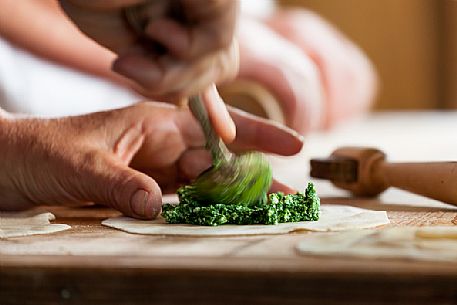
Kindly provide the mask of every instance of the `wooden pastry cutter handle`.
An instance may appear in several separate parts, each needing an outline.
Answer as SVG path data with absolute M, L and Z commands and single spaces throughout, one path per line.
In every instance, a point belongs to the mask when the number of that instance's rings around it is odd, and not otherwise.
M 448 203 L 457 205 L 457 162 L 453 161 L 447 162 L 398 163 L 387 162 L 385 154 L 381 151 L 373 148 L 343 147 L 333 152 L 328 159 L 311 159 L 311 177 L 329 180 L 337 187 L 347 190 L 358 196 L 375 196 L 381 193 L 389 187 L 394 187 Z

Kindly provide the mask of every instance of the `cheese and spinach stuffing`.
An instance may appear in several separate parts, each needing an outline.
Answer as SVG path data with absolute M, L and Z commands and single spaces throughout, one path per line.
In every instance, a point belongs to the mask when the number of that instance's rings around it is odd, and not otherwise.
M 177 192 L 179 199 L 179 205 L 165 204 L 163 207 L 162 215 L 169 224 L 191 224 L 203 226 L 215 226 L 227 224 L 244 225 L 260 224 L 269 225 L 274 225 L 279 223 L 309 221 L 317 221 L 319 217 L 320 200 L 312 183 L 309 183 L 304 192 L 299 192 L 295 194 L 272 193 L 255 203 L 248 205 L 242 203 L 234 204 L 223 204 L 215 202 L 207 202 L 198 198 L 191 185 L 181 187 Z

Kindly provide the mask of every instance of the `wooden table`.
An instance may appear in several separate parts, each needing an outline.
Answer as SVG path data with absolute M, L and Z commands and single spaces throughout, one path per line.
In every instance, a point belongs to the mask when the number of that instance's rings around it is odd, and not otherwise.
M 98 207 L 82 209 L 50 209 L 57 217 L 57 222 L 71 224 L 72 230 L 49 235 L 14 238 L 0 241 L 0 304 L 251 304 L 457 304 L 457 264 L 395 260 L 350 259 L 342 257 L 326 258 L 299 255 L 294 248 L 306 233 L 272 236 L 213 238 L 193 238 L 135 235 L 100 226 L 101 220 L 118 214 L 114 211 Z M 441 160 L 457 156 L 457 142 L 455 138 L 457 115 L 419 114 L 379 115 L 332 133 L 311 136 L 306 149 L 298 156 L 288 160 L 274 159 L 277 177 L 302 188 L 306 179 L 307 161 L 310 156 L 324 156 L 336 146 L 349 142 L 353 144 L 373 143 L 372 137 L 377 137 L 376 144 L 396 158 Z M 387 211 L 393 226 L 428 225 L 457 225 L 457 211 L 454 207 L 397 191 L 390 191 L 378 199 L 361 199 L 341 198 L 344 194 L 325 183 L 317 182 L 324 203 L 340 203 Z M 443 128 L 442 132 L 424 140 L 430 130 L 437 132 L 437 126 Z M 405 126 L 401 131 L 390 134 L 391 126 Z M 402 134 L 409 140 L 402 141 Z

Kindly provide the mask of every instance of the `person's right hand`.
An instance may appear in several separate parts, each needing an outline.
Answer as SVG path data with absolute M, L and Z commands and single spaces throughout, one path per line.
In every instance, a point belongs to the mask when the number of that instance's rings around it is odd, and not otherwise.
M 0 199 L 0 210 L 18 210 L 40 205 L 81 205 L 90 202 L 103 203 L 131 217 L 152 219 L 160 213 L 162 202 L 162 192 L 173 192 L 180 184 L 188 182 L 210 166 L 210 154 L 204 148 L 205 141 L 201 128 L 188 109 L 182 109 L 162 103 L 145 102 L 127 108 L 79 116 L 54 119 L 17 118 L 0 115 Z M 303 142 L 293 131 L 233 109 L 230 113 L 239 129 L 232 148 L 257 150 L 284 155 L 292 155 L 300 151 Z M 289 188 L 275 181 L 272 190 L 290 192 Z
M 238 10 L 238 1 L 232 0 L 209 1 L 205 0 L 156 0 L 152 1 L 142 0 L 118 0 L 114 1 L 98 0 L 91 1 L 81 0 L 60 0 L 62 8 L 80 30 L 99 44 L 115 52 L 119 56 L 113 64 L 113 70 L 141 85 L 141 93 L 150 98 L 166 98 L 187 97 L 205 90 L 210 84 L 226 80 L 235 76 L 238 68 L 238 51 L 236 41 L 233 39 Z M 143 25 L 142 36 L 127 23 L 123 10 L 127 8 L 135 8 Z

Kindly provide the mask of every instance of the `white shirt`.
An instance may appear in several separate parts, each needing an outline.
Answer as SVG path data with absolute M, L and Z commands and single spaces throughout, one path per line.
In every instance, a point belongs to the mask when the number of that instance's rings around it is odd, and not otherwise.
M 116 85 L 106 80 L 65 67 L 36 56 L 15 46 L 6 40 L 0 37 L 0 107 L 9 112 L 29 114 L 50 117 L 84 114 L 90 112 L 123 107 L 132 104 L 142 98 L 125 88 Z

